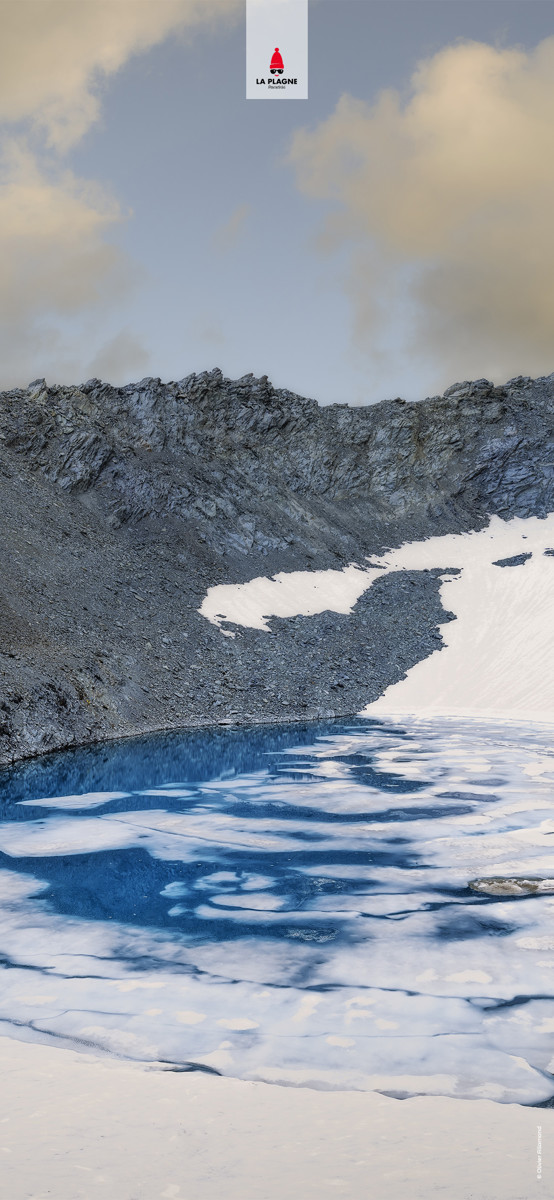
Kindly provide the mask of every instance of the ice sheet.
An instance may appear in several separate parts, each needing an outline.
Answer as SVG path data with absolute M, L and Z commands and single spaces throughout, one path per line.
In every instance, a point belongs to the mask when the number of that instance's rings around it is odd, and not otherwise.
M 37 820 L 31 807 L 7 803 L 0 827 L 0 944 L 3 961 L 0 1016 L 3 1031 L 132 1058 L 201 1064 L 229 1075 L 326 1088 L 357 1088 L 538 1102 L 553 1095 L 554 952 L 552 895 L 497 897 L 471 891 L 470 881 L 495 874 L 554 877 L 551 846 L 554 811 L 548 764 L 554 765 L 554 729 L 424 718 L 406 723 L 364 723 L 283 753 L 268 753 L 265 769 L 178 787 L 121 789 L 101 813 L 63 811 L 58 788 L 52 813 Z M 312 767 L 309 778 L 298 780 L 297 762 Z M 162 807 L 144 809 L 145 794 Z

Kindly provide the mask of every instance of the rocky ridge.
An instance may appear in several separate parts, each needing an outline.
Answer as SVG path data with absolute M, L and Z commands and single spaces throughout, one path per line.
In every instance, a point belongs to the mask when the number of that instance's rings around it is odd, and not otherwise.
M 362 408 L 334 405 L 326 408 L 250 375 L 233 382 L 216 370 L 165 384 L 154 378 L 117 388 L 93 379 L 78 387 L 47 386 L 44 379 L 0 394 L 0 484 L 4 564 L 0 603 L 0 764 L 78 743 L 162 729 L 213 723 L 319 719 L 358 711 L 441 643 L 437 626 L 448 619 L 438 599 L 441 570 L 391 574 L 360 598 L 352 614 L 271 620 L 271 633 L 240 628 L 228 639 L 196 612 L 209 585 L 300 569 L 338 568 L 412 539 L 484 527 L 490 516 L 543 516 L 554 510 L 554 375 L 536 380 L 520 377 L 499 388 L 484 380 L 455 384 L 442 395 L 411 404 L 398 399 Z

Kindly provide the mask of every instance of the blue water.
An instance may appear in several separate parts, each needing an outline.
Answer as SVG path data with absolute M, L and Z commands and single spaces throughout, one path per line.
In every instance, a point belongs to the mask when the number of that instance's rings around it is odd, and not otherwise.
M 406 723 L 358 720 L 156 736 L 44 757 L 0 776 L 0 958 L 2 965 L 0 1031 L 8 1035 L 246 1078 L 311 1087 L 374 1089 L 393 1095 L 442 1094 L 538 1104 L 554 1096 L 554 895 L 497 896 L 477 893 L 468 886 L 475 878 L 511 874 L 554 877 L 554 729 L 429 719 Z

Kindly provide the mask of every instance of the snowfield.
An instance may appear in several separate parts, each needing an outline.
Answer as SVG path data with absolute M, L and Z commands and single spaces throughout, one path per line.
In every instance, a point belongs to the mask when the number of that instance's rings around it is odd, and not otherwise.
M 554 628 L 552 617 L 554 598 L 554 513 L 544 518 L 515 518 L 507 522 L 495 516 L 483 531 L 442 536 L 405 544 L 365 569 L 353 563 L 344 570 L 281 573 L 272 578 L 259 577 L 240 585 L 221 585 L 209 589 L 199 612 L 224 632 L 225 622 L 269 631 L 270 618 L 313 614 L 328 611 L 350 613 L 359 598 L 377 579 L 394 572 L 445 568 L 440 601 L 457 619 L 440 626 L 444 646 L 411 669 L 406 678 L 388 688 L 383 696 L 363 710 L 363 715 L 394 713 L 480 716 L 548 721 L 554 719 Z M 503 561 L 522 556 L 518 564 Z M 447 574 L 452 568 L 460 574 Z

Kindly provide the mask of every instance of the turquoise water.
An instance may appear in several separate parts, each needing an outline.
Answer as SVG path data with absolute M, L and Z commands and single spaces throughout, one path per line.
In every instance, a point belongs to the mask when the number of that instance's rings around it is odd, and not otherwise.
M 440 1094 L 540 1104 L 554 1096 L 554 894 L 490 895 L 473 891 L 469 882 L 482 877 L 521 875 L 554 878 L 554 729 L 545 727 L 437 720 L 402 722 L 357 720 L 152 737 L 46 757 L 3 774 L 0 781 L 0 956 L 2 963 L 0 1032 L 10 1036 L 288 1085 L 374 1090 L 394 1095 Z

